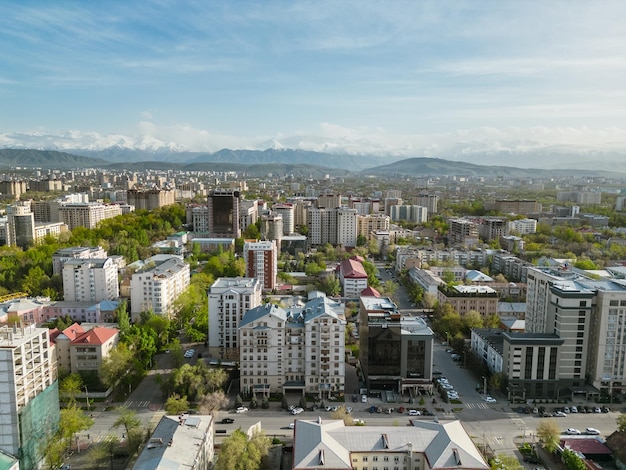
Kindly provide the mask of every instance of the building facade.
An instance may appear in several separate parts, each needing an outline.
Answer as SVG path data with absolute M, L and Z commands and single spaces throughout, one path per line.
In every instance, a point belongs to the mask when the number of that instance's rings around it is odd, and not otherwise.
M 111 258 L 106 258 L 102 259 L 70 259 L 64 263 L 62 273 L 64 297 L 64 301 L 85 301 L 98 302 L 104 300 L 116 300 L 119 296 L 119 287 L 117 266 Z
M 157 315 L 169 318 L 173 315 L 173 302 L 186 290 L 190 283 L 190 267 L 179 257 L 172 255 L 155 255 L 149 259 L 132 275 L 130 288 L 132 321 L 137 321 L 141 312 L 150 311 Z
M 56 357 L 51 344 L 48 328 L 37 328 L 33 325 L 24 328 L 0 327 L 0 384 L 3 405 L 0 409 L 0 450 L 19 459 L 21 469 L 41 468 L 44 458 L 44 452 L 47 440 L 58 429 L 60 416 Z
M 246 312 L 240 324 L 239 332 L 241 349 L 239 362 L 241 366 L 240 389 L 245 393 L 260 393 L 266 396 L 272 393 L 296 392 L 303 395 L 307 393 L 323 398 L 329 398 L 343 393 L 345 385 L 345 306 L 341 303 L 330 299 L 318 292 L 310 293 L 307 303 L 303 305 L 285 308 L 272 304 L 261 305 Z
M 272 241 L 245 241 L 243 251 L 246 268 L 246 277 L 259 279 L 262 283 L 263 289 L 271 290 L 275 288 L 278 271 L 277 267 L 278 253 L 276 243 L 273 239 Z
M 260 305 L 262 300 L 262 284 L 259 279 L 251 278 L 219 278 L 211 286 L 208 293 L 208 315 L 209 319 L 208 344 L 210 356 L 224 359 L 235 360 L 239 359 L 239 339 L 238 330 L 241 320 L 246 312 Z
M 241 234 L 239 213 L 240 205 L 240 191 L 231 189 L 215 189 L 210 192 L 207 200 L 208 216 L 208 229 L 210 237 L 240 238 Z

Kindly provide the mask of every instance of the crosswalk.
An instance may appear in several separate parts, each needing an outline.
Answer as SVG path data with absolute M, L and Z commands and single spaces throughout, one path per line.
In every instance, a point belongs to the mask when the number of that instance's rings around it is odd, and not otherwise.
M 121 405 L 121 407 L 129 409 L 135 409 L 148 408 L 151 402 L 149 401 L 134 401 L 130 400 L 125 402 Z
M 487 404 L 485 403 L 465 403 L 465 407 L 471 409 L 485 409 L 489 408 Z

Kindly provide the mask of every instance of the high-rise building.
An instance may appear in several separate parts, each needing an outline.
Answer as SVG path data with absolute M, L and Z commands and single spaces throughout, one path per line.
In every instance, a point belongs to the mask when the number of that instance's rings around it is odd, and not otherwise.
M 240 194 L 239 190 L 227 189 L 213 189 L 209 194 L 207 202 L 208 212 L 208 228 L 210 237 L 240 238 L 241 234 L 239 214 Z
M 273 240 L 267 241 L 245 241 L 243 251 L 246 268 L 246 277 L 255 278 L 260 280 L 264 289 L 273 290 L 276 286 L 276 280 L 278 272 L 277 266 L 278 252 L 276 241 Z
M 438 204 L 439 196 L 435 194 L 429 193 L 421 193 L 413 199 L 413 204 L 425 207 L 427 208 L 428 214 L 436 214 L 438 210 Z
M 190 283 L 190 266 L 179 257 L 174 255 L 155 255 L 144 262 L 135 272 L 132 276 L 130 289 L 131 303 L 131 313 L 133 321 L 137 321 L 141 312 L 151 311 L 155 314 L 169 318 L 173 313 L 173 303 L 187 288 Z
M 94 229 L 103 220 L 115 217 L 122 214 L 122 208 L 117 204 L 85 203 L 71 203 L 69 204 L 63 204 L 58 208 L 60 221 L 64 222 L 70 230 L 80 226 L 90 229 Z
M 321 208 L 333 209 L 341 206 L 341 201 L 342 197 L 341 194 L 323 194 L 318 197 L 316 203 L 316 207 Z
M 49 329 L 30 326 L 21 328 L 4 326 L 0 327 L 0 385 L 2 389 L 2 405 L 0 409 L 0 451 L 19 459 L 19 468 L 29 469 L 40 468 L 43 464 L 46 441 L 58 429 L 60 416 L 57 374 L 57 365 L 49 337 Z
M 371 232 L 387 231 L 389 230 L 390 220 L 389 216 L 382 214 L 370 214 L 368 215 L 357 215 L 357 236 L 361 236 L 369 238 Z
M 260 235 L 263 240 L 276 240 L 279 247 L 280 245 L 280 241 L 283 236 L 283 219 L 282 214 L 269 211 L 264 211 L 260 217 Z
M 262 284 L 259 279 L 251 278 L 219 278 L 210 286 L 208 294 L 208 321 L 209 325 L 208 340 L 209 353 L 214 357 L 219 357 L 223 359 L 238 360 L 239 354 L 238 327 L 244 313 L 260 305 L 262 300 Z
M 283 235 L 292 235 L 295 231 L 295 223 L 294 204 L 284 203 L 282 204 L 276 204 L 272 207 L 272 211 L 276 212 L 282 216 Z
M 15 200 L 19 199 L 21 195 L 27 191 L 27 185 L 26 181 L 10 180 L 0 181 L 0 198 L 7 200 Z
M 119 289 L 117 265 L 111 258 L 106 258 L 102 259 L 71 259 L 65 262 L 63 266 L 63 288 L 65 301 L 89 301 L 98 302 L 104 300 L 116 300 L 119 296 Z
M 343 393 L 345 386 L 345 324 L 344 304 L 328 298 L 320 292 L 312 292 L 304 305 L 294 306 L 285 308 L 272 304 L 262 305 L 247 311 L 244 315 L 239 328 L 240 352 L 239 362 L 241 367 L 240 388 L 245 393 L 260 393 L 267 397 L 270 393 L 296 392 L 302 395 L 307 394 L 315 395 L 321 398 L 328 398 Z
M 477 244 L 479 240 L 478 224 L 472 220 L 461 218 L 451 218 L 448 220 L 449 228 L 449 244 L 462 244 L 470 246 Z
M 18 201 L 17 203 L 7 207 L 7 231 L 6 235 L 7 241 L 7 245 L 12 246 L 18 246 L 24 249 L 35 243 L 35 227 L 34 216 L 31 210 L 29 201 Z
M 308 228 L 309 244 L 315 246 L 322 245 L 329 243 L 332 245 L 342 245 L 348 247 L 356 246 L 357 230 L 357 210 L 341 207 L 330 209 L 310 207 L 308 211 Z

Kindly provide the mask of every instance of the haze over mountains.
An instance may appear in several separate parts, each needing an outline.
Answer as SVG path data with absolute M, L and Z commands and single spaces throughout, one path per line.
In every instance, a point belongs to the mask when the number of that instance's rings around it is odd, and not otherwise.
M 357 171 L 406 159 L 424 157 L 481 165 L 492 165 L 540 169 L 580 169 L 614 171 L 626 163 L 626 147 L 619 142 L 609 142 L 599 145 L 577 143 L 569 145 L 543 144 L 533 140 L 521 140 L 501 142 L 496 139 L 491 141 L 465 136 L 445 145 L 436 143 L 420 148 L 392 147 L 364 138 L 337 137 L 333 139 L 311 136 L 286 137 L 282 140 L 271 139 L 245 145 L 246 149 L 236 148 L 226 148 L 215 151 L 194 151 L 184 145 L 146 135 L 131 137 L 123 135 L 102 135 L 97 133 L 71 132 L 56 134 L 32 132 L 28 133 L 0 133 L 0 148 L 54 150 L 70 154 L 115 162 L 139 162 L 152 161 L 185 164 L 207 162 L 216 162 L 248 164 L 292 164 L 305 163 L 331 168 L 338 168 Z

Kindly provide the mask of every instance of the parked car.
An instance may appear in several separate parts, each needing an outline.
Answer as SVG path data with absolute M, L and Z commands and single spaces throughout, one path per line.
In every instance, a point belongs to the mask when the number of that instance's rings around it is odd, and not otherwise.
M 582 434 L 581 431 L 575 428 L 569 428 L 566 430 L 566 434 L 571 435 L 578 435 Z
M 557 411 L 552 415 L 555 417 L 567 417 L 567 414 L 562 411 Z
M 304 409 L 300 407 L 297 407 L 293 409 L 292 408 L 291 413 L 292 415 L 296 415 L 301 413 L 305 410 Z
M 601 413 L 602 411 L 600 407 L 596 406 L 595 408 L 594 406 L 594 413 Z
M 361 402 L 363 403 L 367 403 L 367 395 L 363 394 L 362 396 L 361 394 Z
M 230 424 L 234 423 L 234 419 L 232 418 L 224 418 L 221 420 L 221 424 Z
M 243 407 L 239 407 L 234 411 L 237 413 L 243 413 L 248 412 L 248 409 L 249 408 L 241 406 Z
M 587 429 L 586 427 L 585 433 L 589 435 L 599 435 L 600 433 L 600 431 L 598 429 L 590 427 L 588 427 Z
M 290 429 L 295 429 L 295 422 L 294 424 L 293 422 L 289 424 L 288 427 Z
M 420 416 L 421 414 L 422 413 L 418 410 L 414 409 L 410 409 L 408 412 L 409 415 L 412 416 Z
M 494 398 L 490 396 L 486 396 L 482 399 L 488 403 L 497 403 L 497 400 Z
M 570 408 L 570 412 L 573 413 L 578 413 L 578 409 L 577 406 L 571 406 Z
M 607 406 L 603 406 L 602 408 L 602 412 L 604 413 L 608 413 L 610 410 Z

